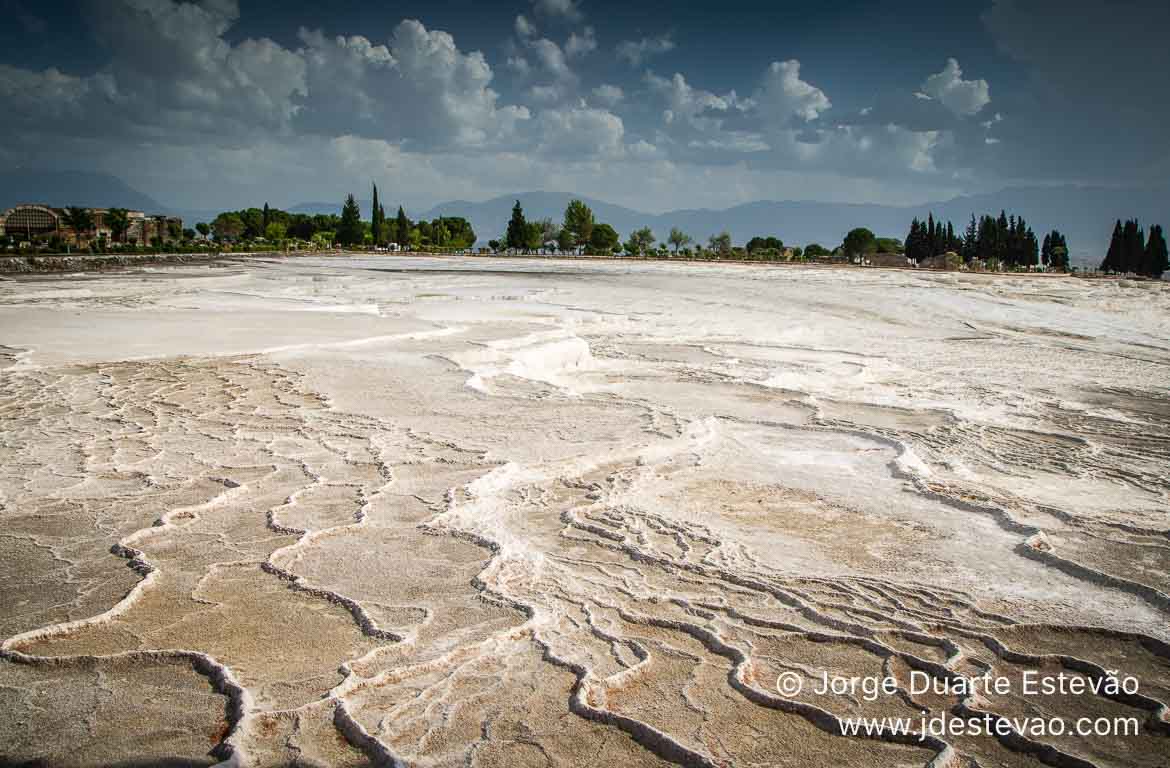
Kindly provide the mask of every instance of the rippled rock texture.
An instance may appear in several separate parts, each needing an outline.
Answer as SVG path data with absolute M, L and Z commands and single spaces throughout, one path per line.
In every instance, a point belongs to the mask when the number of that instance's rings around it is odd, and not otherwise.
M 808 269 L 376 258 L 312 260 L 0 283 L 0 765 L 481 766 L 1164 766 L 1170 763 L 1170 391 L 1170 292 L 1166 285 Z M 1137 718 L 1141 732 L 1124 736 L 842 734 L 842 717 L 919 717 L 923 714 Z M 943 681 L 989 673 L 1015 680 L 1035 671 L 1101 680 L 1110 669 L 1139 680 L 1140 693 L 1037 697 L 910 692 L 912 672 Z M 895 678 L 894 696 L 817 695 L 821 675 Z M 807 683 L 796 695 L 777 690 L 783 672 Z

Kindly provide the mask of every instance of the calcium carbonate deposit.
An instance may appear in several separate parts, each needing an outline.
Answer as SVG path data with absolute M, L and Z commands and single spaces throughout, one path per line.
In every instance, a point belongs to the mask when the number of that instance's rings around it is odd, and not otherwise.
M 1167 766 L 1170 749 L 1170 285 L 1052 277 L 997 277 L 880 270 L 386 257 L 298 259 L 0 281 L 0 765 L 239 766 Z M 1096 692 L 1029 695 L 1016 684 L 1035 674 L 1072 676 Z M 939 716 L 1005 722 L 1002 734 L 924 730 L 918 719 Z M 1008 679 L 1009 692 L 942 684 L 911 690 L 912 675 L 944 683 L 982 676 Z M 861 686 L 818 693 L 825 677 L 894 680 L 880 696 Z M 1137 733 L 1078 733 L 1074 722 L 1137 722 Z M 1027 717 L 1069 724 L 1064 734 L 1023 726 Z M 858 717 L 890 718 L 866 732 L 848 731 Z

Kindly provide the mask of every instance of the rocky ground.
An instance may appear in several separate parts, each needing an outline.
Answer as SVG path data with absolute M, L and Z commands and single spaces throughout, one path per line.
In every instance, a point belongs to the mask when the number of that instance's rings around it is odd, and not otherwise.
M 1152 766 L 1170 765 L 1170 287 L 1162 284 L 806 268 L 378 257 L 162 268 L 96 276 L 22 278 L 0 283 L 0 765 L 234 765 Z M 842 732 L 846 717 L 919 717 L 1135 718 L 1138 734 L 988 736 Z M 1099 684 L 1113 672 L 1137 681 L 1138 691 L 1071 695 L 912 693 L 914 673 L 937 681 L 1059 673 Z M 822 675 L 896 680 L 890 695 L 817 694 Z M 778 688 L 785 672 L 805 683 L 798 694 Z

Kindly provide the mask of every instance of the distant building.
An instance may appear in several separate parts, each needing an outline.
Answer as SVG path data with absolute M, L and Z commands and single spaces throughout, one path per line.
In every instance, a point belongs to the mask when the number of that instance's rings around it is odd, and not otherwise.
M 67 223 L 66 209 L 40 204 L 19 204 L 0 214 L 0 236 L 7 236 L 32 242 L 50 240 L 53 236 L 72 241 L 80 240 L 83 246 L 96 239 L 105 239 L 112 242 L 114 237 L 107 221 L 109 208 L 87 208 L 94 224 L 89 231 L 76 233 Z M 127 210 L 128 226 L 124 236 L 125 242 L 147 245 L 158 239 L 164 241 L 181 239 L 183 224 L 182 218 L 164 215 L 148 215 L 141 211 Z
M 29 241 L 39 238 L 50 237 L 55 234 L 60 234 L 64 227 L 61 218 L 60 211 L 45 205 L 23 204 L 9 209 L 0 215 L 0 235 L 22 236 Z

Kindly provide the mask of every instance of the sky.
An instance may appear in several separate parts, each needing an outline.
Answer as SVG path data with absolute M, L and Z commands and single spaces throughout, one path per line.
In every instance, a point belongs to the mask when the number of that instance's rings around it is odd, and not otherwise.
M 1170 166 L 1170 2 L 1081 2 L 1077 0 L 710 2 L 614 2 L 599 0 L 259 2 L 255 0 L 0 0 L 0 103 L 0 167 L 110 172 L 169 206 L 208 209 L 335 200 L 378 183 L 384 199 L 418 209 L 451 199 L 477 200 L 528 190 L 569 191 L 650 212 L 697 207 L 722 208 L 761 199 L 912 204 L 1021 185 L 1085 184 L 1116 186 L 1164 185 Z

